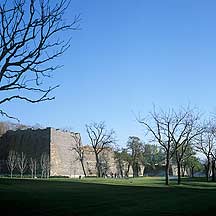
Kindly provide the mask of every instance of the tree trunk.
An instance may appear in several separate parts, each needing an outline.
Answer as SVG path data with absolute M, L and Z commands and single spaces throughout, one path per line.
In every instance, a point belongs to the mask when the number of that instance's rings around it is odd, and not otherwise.
M 206 166 L 205 165 L 206 169 L 206 179 L 208 183 L 209 180 L 209 174 L 210 166 L 210 162 L 209 158 Z
M 118 160 L 119 165 L 119 169 L 121 178 L 123 178 L 123 171 L 122 164 L 121 160 Z
M 138 174 L 138 165 L 139 164 L 135 163 L 132 165 L 133 173 L 133 178 L 136 177 L 140 176 Z
M 215 160 L 212 160 L 212 181 L 215 182 Z
M 168 185 L 169 185 L 169 164 L 170 166 L 169 162 L 170 163 L 169 159 L 169 155 L 168 154 L 166 160 L 165 173 L 165 184 Z
M 128 176 L 129 170 L 131 165 L 129 162 L 127 168 L 125 175 L 127 178 Z
M 177 181 L 179 185 L 181 182 L 181 166 L 179 161 L 177 161 L 177 170 L 178 174 L 177 172 L 178 178 L 178 180 Z
M 84 175 L 86 178 L 86 173 L 83 161 L 83 159 L 80 160 L 81 163 Z
M 182 165 L 184 166 L 181 166 L 182 173 L 181 173 L 183 178 L 184 176 L 185 178 L 186 165 Z
M 192 166 L 191 169 L 191 177 L 194 178 L 194 166 Z
M 11 179 L 13 176 L 13 171 L 11 171 L 10 173 Z
M 35 161 L 34 168 L 34 178 L 38 177 L 37 176 L 37 165 Z
M 95 154 L 96 158 L 96 165 L 97 173 L 97 177 L 101 177 L 100 169 L 100 165 L 99 161 L 98 154 Z
M 145 174 L 145 166 L 143 164 L 143 177 Z

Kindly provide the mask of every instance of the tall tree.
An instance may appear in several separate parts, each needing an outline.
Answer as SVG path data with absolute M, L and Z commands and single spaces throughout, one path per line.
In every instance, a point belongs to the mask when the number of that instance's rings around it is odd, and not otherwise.
M 10 1 L 4 0 L 0 2 L 0 91 L 2 91 L 0 100 L 0 104 L 16 100 L 21 100 L 33 103 L 54 99 L 54 97 L 49 97 L 49 93 L 59 85 L 49 86 L 44 80 L 52 76 L 52 72 L 61 66 L 57 65 L 53 66 L 52 60 L 54 60 L 62 55 L 67 50 L 70 45 L 70 38 L 67 39 L 65 32 L 78 29 L 79 16 L 76 16 L 72 22 L 66 22 L 64 15 L 68 7 L 70 1 L 66 0 L 61 0 L 54 3 L 48 0 L 12 0 Z M 10 117 L 4 110 L 0 109 L 0 114 Z
M 165 177 L 166 185 L 170 184 L 169 183 L 169 171 L 171 160 L 174 155 L 180 147 L 182 148 L 181 152 L 181 156 L 179 157 L 178 172 L 178 176 L 180 180 L 180 162 L 182 158 L 182 154 L 185 150 L 186 147 L 189 142 L 189 137 L 191 136 L 193 137 L 192 129 L 191 116 L 192 115 L 191 111 L 188 107 L 187 109 L 181 109 L 177 112 L 173 109 L 169 110 L 166 112 L 162 110 L 158 111 L 154 110 L 154 111 L 150 113 L 151 120 L 143 119 L 138 119 L 138 122 L 144 126 L 151 134 L 153 138 L 153 141 L 159 143 L 162 147 L 166 155 L 165 160 Z M 190 120 L 188 124 L 188 119 Z
M 211 162 L 214 161 L 214 157 L 212 157 L 214 154 L 216 145 L 215 140 L 216 142 L 215 136 L 215 132 L 214 127 L 212 124 L 212 122 L 208 122 L 207 126 L 204 126 L 204 130 L 205 129 L 201 135 L 196 139 L 195 147 L 197 151 L 204 155 L 206 159 L 205 167 L 206 175 L 206 180 L 209 181 L 211 166 Z M 213 173 L 214 175 L 214 171 L 213 169 Z
M 100 122 L 98 123 L 93 123 L 89 125 L 86 125 L 86 128 L 87 132 L 90 142 L 95 154 L 96 162 L 97 176 L 100 177 L 102 176 L 102 171 L 100 161 L 100 157 L 99 157 L 102 151 L 104 151 L 104 149 L 111 146 L 111 144 L 114 144 L 115 142 L 114 134 L 115 134 L 114 130 L 107 131 L 106 126 L 104 122 Z
M 176 127 L 174 121 L 173 122 L 174 115 L 173 111 L 164 112 L 162 110 L 158 112 L 154 109 L 154 111 L 150 113 L 151 121 L 146 119 L 142 119 L 140 118 L 139 117 L 138 122 L 144 126 L 147 130 L 152 135 L 153 139 L 152 141 L 156 142 L 161 145 L 165 153 L 165 182 L 167 186 L 169 183 L 169 171 L 171 159 L 175 153 L 175 149 L 173 143 L 173 139 L 171 135 L 174 131 Z
M 193 152 L 189 150 L 192 148 L 191 144 L 196 137 L 202 133 L 203 129 L 203 128 L 199 126 L 199 118 L 200 120 L 199 114 L 195 114 L 192 110 L 188 109 L 186 110 L 181 110 L 180 112 L 176 113 L 175 114 L 175 121 L 179 123 L 177 125 L 176 123 L 176 128 L 174 132 L 175 133 L 171 133 L 173 140 L 175 151 L 175 157 L 177 165 L 178 179 L 178 184 L 182 183 L 181 182 L 181 172 L 182 162 L 185 158 L 190 157 L 193 153 Z

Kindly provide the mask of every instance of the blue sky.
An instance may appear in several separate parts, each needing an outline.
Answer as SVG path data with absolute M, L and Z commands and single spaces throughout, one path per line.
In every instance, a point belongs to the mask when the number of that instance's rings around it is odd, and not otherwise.
M 54 73 L 54 79 L 47 81 L 62 85 L 51 94 L 56 96 L 56 100 L 33 105 L 26 103 L 14 102 L 3 105 L 8 112 L 18 117 L 22 123 L 32 125 L 37 123 L 58 128 L 69 127 L 81 133 L 84 143 L 88 143 L 85 130 L 85 124 L 94 121 L 106 121 L 107 127 L 115 130 L 119 145 L 123 146 L 130 135 L 136 135 L 145 140 L 143 129 L 136 121 L 134 114 L 140 113 L 144 116 L 152 109 L 152 103 L 163 108 L 184 106 L 189 103 L 200 108 L 201 111 L 211 113 L 215 111 L 216 51 L 216 2 L 212 0 L 150 0 L 108 0 L 72 0 L 66 19 L 71 20 L 73 16 L 80 13 L 82 18 L 80 31 L 71 32 L 72 39 L 70 49 L 56 62 L 65 66 Z

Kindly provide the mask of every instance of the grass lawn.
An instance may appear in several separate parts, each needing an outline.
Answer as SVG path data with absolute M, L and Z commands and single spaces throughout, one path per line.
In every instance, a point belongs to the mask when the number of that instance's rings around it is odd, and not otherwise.
M 38 215 L 57 216 L 100 215 L 105 215 L 109 216 L 118 215 L 158 215 L 162 216 L 179 215 L 207 215 L 211 212 L 216 212 L 216 183 L 207 183 L 199 179 L 191 181 L 185 178 L 179 187 L 173 180 L 170 186 L 165 186 L 163 178 L 156 178 L 144 177 L 146 178 L 124 179 L 104 179 L 90 178 L 78 180 L 74 179 L 54 179 L 44 180 L 16 179 L 0 178 L 0 199 L 1 211 L 5 210 L 7 212 L 3 215 Z

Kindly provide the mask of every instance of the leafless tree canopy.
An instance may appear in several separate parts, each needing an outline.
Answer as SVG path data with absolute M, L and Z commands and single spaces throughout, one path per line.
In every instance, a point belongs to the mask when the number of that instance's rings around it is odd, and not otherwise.
M 179 184 L 180 182 L 180 164 L 183 158 L 184 154 L 193 138 L 199 135 L 203 131 L 198 126 L 199 114 L 195 114 L 192 109 L 188 108 L 186 109 L 181 109 L 177 112 L 173 109 L 166 112 L 162 111 L 164 110 L 156 111 L 154 108 L 154 112 L 150 113 L 151 120 L 142 119 L 138 119 L 138 122 L 142 124 L 152 136 L 154 141 L 158 142 L 163 148 L 166 154 L 166 184 L 170 183 L 169 182 L 169 171 L 170 161 L 175 153 L 177 161 L 178 166 L 178 170 Z
M 115 134 L 114 130 L 107 131 L 106 128 L 106 126 L 104 122 L 101 122 L 97 123 L 93 123 L 89 125 L 86 125 L 86 128 L 89 139 L 94 151 L 96 159 L 96 163 L 97 173 L 98 177 L 101 177 L 101 169 L 100 158 L 99 156 L 102 151 L 107 147 L 110 147 L 110 145 L 115 143 L 115 141 L 114 134 Z
M 92 146 L 96 151 L 99 154 L 105 147 L 109 147 L 111 144 L 115 143 L 115 141 L 114 134 L 115 134 L 114 130 L 107 131 L 106 128 L 106 126 L 104 122 L 99 122 L 101 123 L 94 123 L 90 125 L 86 125 L 87 133 L 90 140 Z
M 69 1 L 67 0 L 54 1 L 46 0 L 15 0 L 9 1 L 5 0 L 0 2 L 0 91 L 4 91 L 6 93 L 1 95 L 0 104 L 18 99 L 34 103 L 54 99 L 54 97 L 49 97 L 48 94 L 59 85 L 49 86 L 44 84 L 45 79 L 51 77 L 52 72 L 59 67 L 59 65 L 53 66 L 52 60 L 53 60 L 60 56 L 68 49 L 70 39 L 64 40 L 62 33 L 68 30 L 74 30 L 78 29 L 79 16 L 75 17 L 70 23 L 66 23 L 63 18 L 65 12 L 68 7 Z M 4 110 L 0 109 L 1 114 L 10 117 Z

